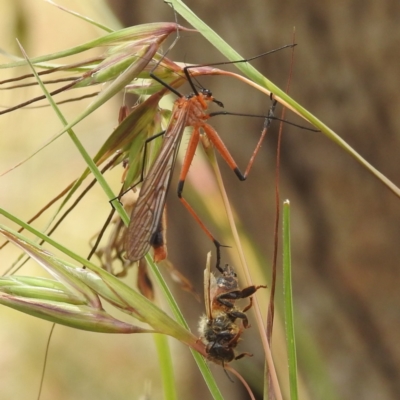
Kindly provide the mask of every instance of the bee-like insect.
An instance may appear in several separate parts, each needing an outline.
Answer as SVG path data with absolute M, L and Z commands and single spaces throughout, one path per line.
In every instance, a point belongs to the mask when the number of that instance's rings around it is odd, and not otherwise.
M 204 273 L 204 290 L 206 314 L 201 317 L 199 325 L 199 331 L 202 342 L 206 345 L 206 351 L 210 360 L 223 365 L 232 361 L 237 360 L 245 356 L 252 356 L 252 354 L 246 352 L 236 355 L 235 350 L 243 330 L 249 327 L 248 319 L 245 313 L 252 307 L 252 300 L 251 296 L 260 288 L 267 288 L 263 285 L 257 286 L 252 285 L 241 290 L 239 287 L 237 276 L 232 267 L 227 264 L 222 268 L 217 267 L 221 274 L 217 279 L 210 270 L 210 264 L 208 259 L 206 271 Z M 236 306 L 236 300 L 250 297 L 250 302 L 243 310 Z M 239 324 L 235 321 L 240 320 Z

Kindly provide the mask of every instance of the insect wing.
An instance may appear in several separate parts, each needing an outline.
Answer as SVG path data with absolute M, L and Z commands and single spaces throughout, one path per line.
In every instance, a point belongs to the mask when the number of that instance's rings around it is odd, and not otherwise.
M 151 237 L 158 229 L 165 203 L 167 191 L 170 183 L 172 170 L 174 166 L 179 145 L 187 120 L 188 114 L 185 108 L 174 107 L 170 124 L 165 134 L 162 146 L 159 154 L 157 158 L 144 181 L 140 191 L 138 199 L 132 213 L 125 244 L 128 259 L 132 261 L 137 261 L 144 257 L 151 247 Z
M 206 268 L 204 271 L 204 292 L 205 306 L 207 319 L 210 320 L 212 319 L 211 291 L 211 287 L 215 285 L 216 285 L 216 280 L 214 276 L 211 272 L 211 266 L 210 268 L 211 262 L 211 255 L 212 254 L 208 253 L 207 258 Z

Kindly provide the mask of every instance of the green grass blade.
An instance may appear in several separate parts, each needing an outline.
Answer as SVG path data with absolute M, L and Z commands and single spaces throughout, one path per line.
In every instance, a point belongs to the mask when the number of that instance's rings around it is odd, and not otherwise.
M 290 396 L 291 400 L 298 400 L 297 369 L 297 362 L 295 336 L 294 326 L 293 305 L 292 291 L 291 268 L 290 230 L 290 204 L 288 200 L 284 201 L 283 214 L 283 280 L 284 302 L 284 312 L 286 328 L 286 334 L 288 359 L 290 390 Z
M 164 398 L 166 399 L 177 400 L 176 382 L 173 371 L 174 371 L 173 366 L 170 348 L 169 349 L 168 339 L 165 335 L 155 334 L 153 336 L 158 356 L 159 362 L 161 369 L 162 384 L 164 392 Z
M 90 18 L 73 11 L 59 5 L 55 3 L 51 0 L 46 0 L 48 3 L 72 15 L 79 19 L 81 19 L 105 31 L 109 33 L 113 32 L 114 30 L 104 25 L 97 22 Z
M 75 55 L 97 47 L 116 45 L 130 41 L 137 40 L 144 38 L 158 29 L 164 29 L 166 25 L 165 23 L 149 23 L 125 28 L 118 31 L 112 32 L 106 35 L 78 46 L 46 55 L 32 58 L 30 62 L 37 66 L 44 62 L 45 63 L 49 61 Z M 25 65 L 27 64 L 26 60 L 23 60 L 6 64 L 0 64 L 0 69 L 12 68 Z M 180 29 L 184 29 L 182 26 Z

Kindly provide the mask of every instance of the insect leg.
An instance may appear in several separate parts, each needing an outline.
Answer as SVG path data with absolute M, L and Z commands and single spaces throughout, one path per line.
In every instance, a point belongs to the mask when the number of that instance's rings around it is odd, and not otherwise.
M 220 262 L 221 256 L 220 251 L 220 247 L 223 247 L 214 237 L 209 230 L 201 220 L 196 213 L 189 203 L 183 198 L 182 194 L 185 181 L 189 168 L 192 162 L 194 157 L 195 151 L 199 142 L 200 136 L 199 129 L 195 127 L 191 136 L 183 163 L 179 179 L 179 182 L 177 191 L 178 197 L 181 202 L 197 222 L 206 234 L 214 244 L 216 248 L 217 257 L 216 258 L 216 268 L 220 270 Z
M 204 124 L 203 128 L 207 136 L 212 143 L 225 161 L 228 165 L 234 172 L 241 181 L 246 180 L 254 162 L 255 158 L 258 153 L 262 143 L 265 137 L 272 118 L 274 118 L 273 114 L 276 106 L 276 100 L 274 100 L 266 118 L 265 119 L 264 127 L 258 142 L 248 164 L 244 174 L 241 171 L 227 148 L 218 134 L 213 127 L 207 124 Z

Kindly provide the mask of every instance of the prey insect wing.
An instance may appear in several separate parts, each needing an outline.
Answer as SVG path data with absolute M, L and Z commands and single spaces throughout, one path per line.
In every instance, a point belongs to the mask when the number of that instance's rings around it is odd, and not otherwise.
M 212 316 L 211 297 L 211 288 L 212 284 L 211 280 L 215 281 L 215 276 L 211 273 L 210 262 L 208 258 L 206 268 L 204 271 L 204 296 L 205 302 L 206 316 L 208 320 L 211 320 Z
M 165 204 L 168 188 L 170 184 L 172 173 L 181 139 L 188 117 L 187 110 L 182 110 L 175 104 L 170 123 L 165 134 L 160 152 L 158 156 L 145 179 L 141 188 L 137 202 L 132 212 L 126 240 L 127 257 L 132 261 L 137 261 L 144 257 L 149 250 L 152 244 L 152 236 L 158 232 L 160 222 Z

